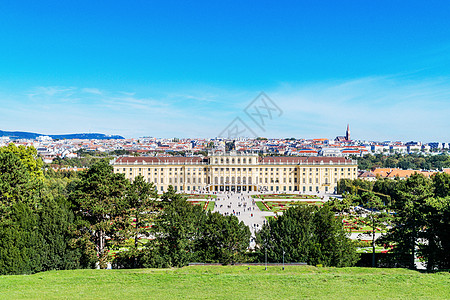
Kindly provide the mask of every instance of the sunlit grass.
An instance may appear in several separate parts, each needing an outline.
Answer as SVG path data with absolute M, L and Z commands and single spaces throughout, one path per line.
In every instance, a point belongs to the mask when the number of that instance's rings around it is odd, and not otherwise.
M 1 299 L 53 299 L 57 298 L 96 299 L 128 299 L 137 298 L 166 299 L 183 298 L 208 299 L 212 298 L 229 299 L 298 299 L 302 298 L 343 299 L 414 299 L 421 298 L 446 299 L 450 298 L 450 274 L 446 272 L 428 274 L 402 269 L 340 268 L 320 268 L 308 266 L 287 266 L 284 271 L 278 266 L 270 266 L 266 272 L 262 266 L 240 266 L 192 266 L 179 269 L 100 270 L 49 271 L 32 275 L 8 276 L 1 276 L 0 281 Z

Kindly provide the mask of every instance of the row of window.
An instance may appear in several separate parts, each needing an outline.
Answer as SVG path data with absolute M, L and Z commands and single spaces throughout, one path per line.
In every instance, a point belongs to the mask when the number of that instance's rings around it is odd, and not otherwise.
M 262 172 L 263 170 L 267 172 L 270 169 L 270 171 L 278 171 L 282 169 L 284 170 L 282 171 L 291 171 L 291 169 L 294 169 L 294 171 L 298 171 L 294 168 L 259 168 L 259 171 Z M 220 168 L 220 171 L 228 171 L 231 169 L 231 171 L 236 171 L 234 170 L 241 171 L 241 168 L 225 168 Z M 183 168 L 168 168 L 168 171 L 178 171 L 178 170 L 182 172 Z M 199 173 L 200 172 L 202 171 L 207 172 L 207 168 L 198 168 Z M 352 168 L 340 168 L 340 172 L 344 172 L 344 169 L 347 169 L 350 173 L 351 169 Z M 331 171 L 332 168 L 324 168 L 325 172 Z M 146 168 L 142 168 L 138 168 L 138 171 L 142 171 L 146 169 Z M 313 172 L 313 168 L 309 168 L 309 172 Z M 242 168 L 242 172 L 243 171 L 247 171 L 247 168 Z M 339 168 L 334 168 L 335 173 L 336 171 L 337 173 Z M 160 168 L 160 171 L 163 172 L 165 168 Z M 302 171 L 305 172 L 307 168 L 302 168 Z M 320 168 L 315 168 L 315 171 L 318 172 Z M 252 172 L 252 168 L 248 168 L 248 171 Z M 128 168 L 131 172 L 134 168 Z M 147 168 L 150 172 L 153 168 Z M 154 172 L 158 170 L 158 168 L 154 168 Z M 215 171 L 219 171 L 219 168 L 215 168 Z M 197 168 L 192 168 L 195 173 L 196 169 Z M 187 171 L 190 171 L 190 168 L 186 168 Z M 121 169 L 117 168 L 116 170 L 117 172 Z M 123 168 L 124 173 L 126 170 L 126 168 Z M 352 171 L 356 171 L 355 167 Z M 257 167 L 256 170 L 258 169 Z
M 243 159 L 239 158 L 224 158 L 226 159 L 222 158 L 218 159 L 219 158 L 215 158 L 214 161 L 215 164 L 219 164 L 220 161 L 220 164 L 236 164 L 234 163 L 240 164 L 241 162 L 241 160 L 243 164 L 246 164 L 248 161 L 248 164 L 250 164 L 254 162 L 256 162 L 256 157 L 255 159 L 251 158 L 241 158 Z
M 266 186 L 262 188 L 268 190 L 273 191 L 298 191 L 298 188 L 295 186 L 269 186 L 271 187 Z M 319 186 L 303 186 L 302 189 L 303 192 L 311 192 L 316 191 L 314 192 L 319 192 Z M 186 186 L 186 190 L 189 191 L 201 190 L 202 186 Z M 183 191 L 183 186 L 176 186 L 176 185 L 172 187 L 174 187 L 175 191 Z M 164 187 L 160 185 L 159 189 L 162 193 L 164 191 Z M 325 186 L 324 189 L 327 193 L 329 189 L 329 187 Z M 218 191 L 217 185 L 214 190 Z

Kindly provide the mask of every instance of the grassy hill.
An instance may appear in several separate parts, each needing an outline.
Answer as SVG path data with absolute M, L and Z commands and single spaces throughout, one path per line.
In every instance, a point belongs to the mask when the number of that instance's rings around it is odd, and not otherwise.
M 338 268 L 319 268 L 307 266 L 287 266 L 284 272 L 277 266 L 270 266 L 266 272 L 262 266 L 251 266 L 249 271 L 246 266 L 192 266 L 179 269 L 100 270 L 49 271 L 32 275 L 0 276 L 0 299 L 51 299 L 55 298 L 110 299 L 131 299 L 135 298 L 170 299 L 176 298 L 201 299 L 211 298 L 228 299 L 294 299 L 309 298 L 338 299 L 342 298 L 367 299 L 414 299 L 421 298 L 450 299 L 450 272 L 428 274 L 402 269 Z

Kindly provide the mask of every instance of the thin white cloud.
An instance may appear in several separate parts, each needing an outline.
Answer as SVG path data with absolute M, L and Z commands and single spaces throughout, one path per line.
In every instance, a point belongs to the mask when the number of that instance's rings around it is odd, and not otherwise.
M 108 134 L 121 134 L 129 137 L 148 135 L 164 137 L 193 137 L 214 137 L 236 117 L 242 117 L 252 129 L 257 130 L 257 126 L 246 119 L 243 110 L 259 93 L 260 91 L 220 89 L 216 87 L 202 87 L 197 92 L 191 88 L 167 91 L 154 88 L 137 92 L 115 91 L 91 87 L 85 88 L 51 86 L 35 88 L 25 95 L 18 93 L 0 94 L 0 129 L 37 131 L 45 133 L 104 131 Z M 346 124 L 350 123 L 353 137 L 362 139 L 385 140 L 395 140 L 450 141 L 447 122 L 450 111 L 450 78 L 438 78 L 416 81 L 400 76 L 378 76 L 345 81 L 333 81 L 304 84 L 285 83 L 275 88 L 264 90 L 283 111 L 283 115 L 268 122 L 265 130 L 257 133 L 269 137 L 320 137 L 331 138 L 343 134 Z
M 102 95 L 102 93 L 99 89 L 95 88 L 84 88 L 83 87 L 82 92 L 90 94 L 98 95 Z

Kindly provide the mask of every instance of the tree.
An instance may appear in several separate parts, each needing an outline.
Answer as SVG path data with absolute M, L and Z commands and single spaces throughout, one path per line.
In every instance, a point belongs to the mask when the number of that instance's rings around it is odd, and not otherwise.
M 300 205 L 286 211 L 282 216 L 275 220 L 270 220 L 268 224 L 263 225 L 262 229 L 256 234 L 256 239 L 259 257 L 262 261 L 266 250 L 269 262 L 280 262 L 284 253 L 287 261 L 296 262 L 304 262 L 314 265 L 321 264 L 327 266 L 351 266 L 356 263 L 357 257 L 355 244 L 347 237 L 341 219 L 336 217 L 328 207 L 318 208 L 314 206 Z
M 200 233 L 200 228 L 206 217 L 206 214 L 200 206 L 190 204 L 186 199 L 179 194 L 174 193 L 173 188 L 169 188 L 168 192 L 164 193 L 161 199 L 163 199 L 162 206 L 162 212 L 159 217 L 155 220 L 154 231 L 156 238 L 150 245 L 150 251 L 157 252 L 161 257 L 157 260 L 165 266 L 181 267 L 196 259 L 195 245 Z
M 236 216 L 231 215 L 227 216 L 223 216 L 217 212 L 213 213 L 209 212 L 204 222 L 201 226 L 201 232 L 197 242 L 196 248 L 198 258 L 203 262 L 218 262 L 225 264 L 240 262 L 244 261 L 246 252 L 249 244 L 251 233 L 248 227 L 241 221 L 240 223 Z
M 358 222 L 362 227 L 370 225 L 371 229 L 371 233 L 362 233 L 370 235 L 372 242 L 372 267 L 376 267 L 375 252 L 376 241 L 375 236 L 376 230 L 383 230 L 387 228 L 390 224 L 391 216 L 386 210 L 386 206 L 380 198 L 371 192 L 367 192 L 362 195 L 360 204 L 367 210 L 363 211 L 361 209 L 358 218 Z
M 425 259 L 428 270 L 441 269 L 450 269 L 450 197 L 442 198 L 436 197 L 438 198 L 427 198 L 422 209 L 422 213 L 424 216 L 424 225 L 417 235 L 425 241 L 419 244 L 418 251 L 418 255 Z
M 394 246 L 393 252 L 397 266 L 406 266 L 415 270 L 415 265 L 416 249 L 418 245 L 419 232 L 423 227 L 425 223 L 424 215 L 421 211 L 428 198 L 433 197 L 433 191 L 431 179 L 426 178 L 421 174 L 416 173 L 406 180 L 398 189 L 392 199 L 392 207 L 395 212 L 392 222 L 393 226 L 389 231 L 386 236 L 380 239 L 380 243 L 387 243 Z
M 30 174 L 30 170 L 14 152 L 0 152 L 0 196 L 1 204 L 0 235 L 0 274 L 15 274 L 32 273 L 54 269 L 70 269 L 87 266 L 79 262 L 84 260 L 83 253 L 77 248 L 72 246 L 73 233 L 71 229 L 73 225 L 73 214 L 67 201 L 61 189 L 55 189 L 49 186 L 55 183 L 45 180 L 37 180 Z
M 437 173 L 432 176 L 432 180 L 434 189 L 434 193 L 436 197 L 445 197 L 450 196 L 450 174 L 444 173 Z
M 105 266 L 105 261 L 107 253 L 107 237 L 114 241 L 116 238 L 120 240 L 124 238 L 122 229 L 124 228 L 127 221 L 126 212 L 129 207 L 125 195 L 126 190 L 129 183 L 122 174 L 114 174 L 112 166 L 105 161 L 99 161 L 86 171 L 79 174 L 80 180 L 75 187 L 71 195 L 71 199 L 76 206 L 76 210 L 81 218 L 80 222 L 81 232 L 87 232 L 91 237 L 95 245 L 101 267 Z
M 33 147 L 26 147 L 22 145 L 18 147 L 12 143 L 5 147 L 0 147 L 0 153 L 12 153 L 16 155 L 22 162 L 29 173 L 32 177 L 41 178 L 43 177 L 43 164 L 42 160 L 38 157 L 37 150 Z
M 0 152 L 0 218 L 4 220 L 8 219 L 11 212 L 11 210 L 15 203 L 22 202 L 31 207 L 35 206 L 37 201 L 37 184 L 30 176 L 29 172 L 23 162 L 19 159 L 17 155 L 11 152 Z
M 136 250 L 138 247 L 138 237 L 141 235 L 149 236 L 149 230 L 144 227 L 150 223 L 152 211 L 155 207 L 155 199 L 157 198 L 157 194 L 154 184 L 146 182 L 143 176 L 139 174 L 128 188 L 127 195 L 129 211 L 130 217 L 134 217 L 134 226 L 128 229 L 133 237 L 134 239 L 134 246 Z

